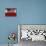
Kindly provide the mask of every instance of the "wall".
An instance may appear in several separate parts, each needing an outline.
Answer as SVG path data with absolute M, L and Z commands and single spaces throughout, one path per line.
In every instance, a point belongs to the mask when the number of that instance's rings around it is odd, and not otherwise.
M 0 44 L 7 44 L 8 42 L 7 35 L 8 37 L 9 32 L 12 32 L 10 31 L 15 32 L 17 33 L 17 24 L 46 24 L 46 0 L 0 0 Z M 9 7 L 7 8 L 11 7 L 15 8 L 13 7 L 17 8 L 17 16 L 15 17 L 5 17 L 5 16 L 4 12 L 5 8 Z M 17 43 L 17 40 L 16 41 Z

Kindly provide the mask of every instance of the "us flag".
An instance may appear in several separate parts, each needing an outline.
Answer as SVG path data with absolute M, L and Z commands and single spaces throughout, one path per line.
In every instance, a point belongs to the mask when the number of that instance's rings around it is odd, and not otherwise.
M 16 8 L 6 8 L 5 11 L 5 16 L 16 16 Z

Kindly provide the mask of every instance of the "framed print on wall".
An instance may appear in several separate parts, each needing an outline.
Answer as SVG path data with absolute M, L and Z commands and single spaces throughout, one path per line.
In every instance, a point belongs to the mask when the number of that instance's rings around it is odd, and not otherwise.
M 5 16 L 16 16 L 16 8 L 5 8 Z
M 42 25 L 38 24 L 33 25 L 35 24 L 19 24 L 18 27 L 18 35 L 19 41 L 18 39 L 19 43 L 21 40 L 25 40 L 38 41 L 46 41 L 46 25 L 44 24 L 40 24 Z

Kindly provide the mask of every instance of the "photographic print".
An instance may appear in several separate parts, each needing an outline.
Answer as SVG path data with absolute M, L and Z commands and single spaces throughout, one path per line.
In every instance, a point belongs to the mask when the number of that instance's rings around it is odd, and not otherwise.
M 5 8 L 5 16 L 16 16 L 16 8 Z

